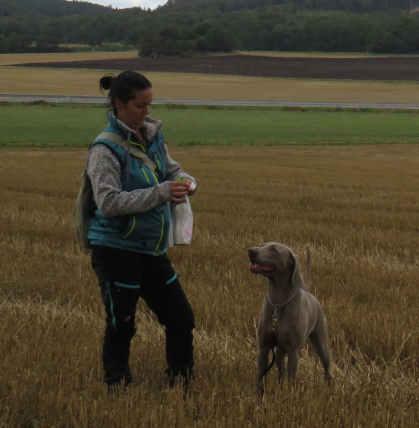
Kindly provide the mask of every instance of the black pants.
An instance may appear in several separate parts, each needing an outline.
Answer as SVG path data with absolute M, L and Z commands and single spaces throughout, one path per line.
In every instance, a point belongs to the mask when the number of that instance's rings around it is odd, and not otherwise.
M 166 340 L 166 355 L 169 379 L 173 381 L 178 375 L 183 376 L 186 380 L 190 377 L 193 367 L 193 340 L 194 316 L 190 305 L 182 289 L 176 274 L 167 256 L 153 256 L 104 247 L 92 247 L 92 265 L 97 275 L 106 312 L 106 325 L 103 343 L 103 351 L 102 355 L 105 381 L 108 385 L 124 382 L 129 383 L 131 379 L 131 375 L 128 364 L 130 343 L 135 331 L 135 314 L 137 302 L 140 296 L 155 314 L 161 324 L 165 326 Z

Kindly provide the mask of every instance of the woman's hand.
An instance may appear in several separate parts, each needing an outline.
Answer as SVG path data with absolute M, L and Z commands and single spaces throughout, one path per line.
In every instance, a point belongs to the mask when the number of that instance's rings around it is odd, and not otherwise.
M 178 182 L 181 182 L 188 185 L 188 195 L 193 195 L 196 190 L 197 186 L 195 182 L 186 177 L 179 177 L 175 180 Z
M 170 184 L 170 191 L 171 201 L 176 204 L 184 203 L 186 200 L 185 196 L 189 194 L 189 191 L 190 183 L 185 181 L 171 181 Z

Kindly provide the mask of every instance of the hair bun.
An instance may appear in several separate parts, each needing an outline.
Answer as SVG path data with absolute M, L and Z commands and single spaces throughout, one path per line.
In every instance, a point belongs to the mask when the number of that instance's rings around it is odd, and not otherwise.
M 109 75 L 107 76 L 103 76 L 100 80 L 99 84 L 100 88 L 104 90 L 108 90 L 111 88 L 112 82 L 114 79 L 114 77 Z

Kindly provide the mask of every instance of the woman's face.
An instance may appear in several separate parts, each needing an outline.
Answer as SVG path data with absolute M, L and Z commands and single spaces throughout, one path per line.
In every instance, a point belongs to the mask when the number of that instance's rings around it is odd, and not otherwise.
M 151 88 L 148 88 L 143 90 L 135 92 L 135 97 L 131 99 L 126 103 L 124 103 L 118 99 L 116 101 L 116 105 L 117 117 L 128 126 L 133 129 L 136 130 L 140 128 L 144 121 L 144 119 L 149 113 L 149 108 L 152 102 L 153 97 Z

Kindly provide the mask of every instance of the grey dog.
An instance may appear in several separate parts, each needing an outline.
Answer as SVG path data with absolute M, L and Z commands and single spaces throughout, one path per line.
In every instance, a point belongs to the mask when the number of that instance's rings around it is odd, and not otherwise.
M 305 289 L 297 259 L 294 253 L 285 245 L 274 242 L 270 242 L 258 247 L 249 248 L 248 253 L 251 264 L 250 268 L 253 273 L 267 277 L 269 284 L 268 291 L 263 303 L 258 325 L 258 358 L 257 391 L 262 396 L 264 392 L 264 377 L 268 369 L 268 360 L 270 350 L 276 352 L 276 364 L 278 369 L 280 382 L 285 368 L 284 364 L 285 356 L 288 358 L 287 369 L 289 381 L 295 379 L 298 363 L 298 352 L 309 339 L 323 366 L 326 381 L 331 381 L 327 326 L 326 319 L 319 302 L 314 296 Z

